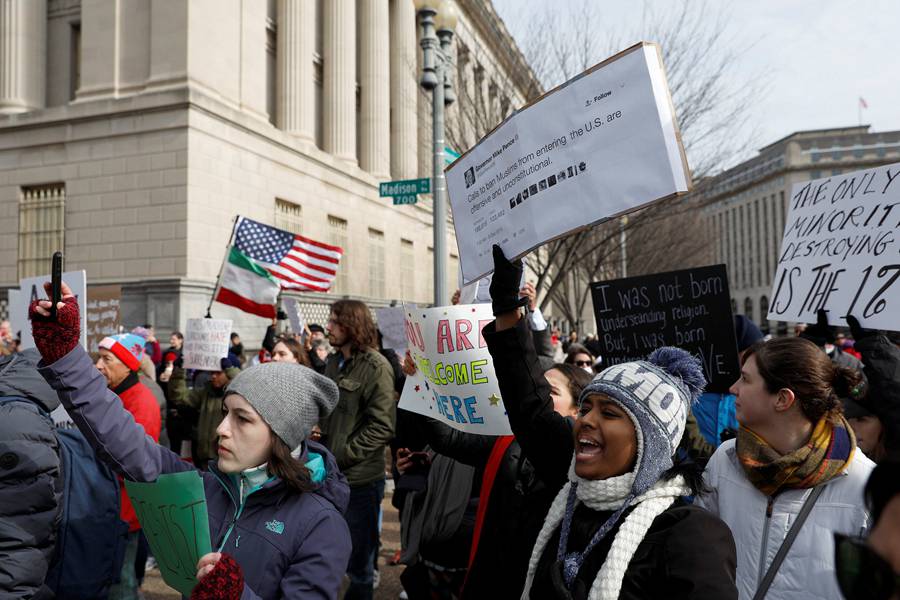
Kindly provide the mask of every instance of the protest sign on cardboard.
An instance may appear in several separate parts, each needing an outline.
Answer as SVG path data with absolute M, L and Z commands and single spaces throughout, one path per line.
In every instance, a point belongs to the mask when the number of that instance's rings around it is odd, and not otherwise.
M 405 352 L 407 347 L 406 332 L 405 326 L 406 320 L 405 307 L 387 307 L 375 309 L 376 320 L 378 329 L 382 335 L 382 346 L 386 349 L 392 349 L 400 355 L 402 361 L 402 356 Z M 416 307 L 413 305 L 406 305 L 411 309 Z
M 514 113 L 447 169 L 446 178 L 465 285 L 492 271 L 492 244 L 499 244 L 508 258 L 519 257 L 548 241 L 640 207 L 654 201 L 688 191 L 690 179 L 658 48 L 655 44 L 641 43 L 621 52 L 549 92 L 531 104 Z
M 196 318 L 187 320 L 183 348 L 183 354 L 184 368 L 211 371 L 221 371 L 221 358 L 227 357 L 230 344 L 230 334 L 232 326 L 232 320 L 226 319 L 217 319 Z
M 9 297 L 9 318 L 13 332 L 21 332 L 21 350 L 35 347 L 31 329 L 31 324 L 28 320 L 28 309 L 32 301 L 36 299 L 47 299 L 48 297 L 44 290 L 43 284 L 51 281 L 51 274 L 21 279 L 18 291 L 10 290 Z M 71 289 L 78 301 L 81 327 L 80 343 L 88 351 L 97 349 L 89 346 L 87 341 L 86 278 L 86 272 L 82 270 L 63 273 L 62 279 Z
M 510 429 L 491 358 L 481 332 L 483 327 L 494 320 L 489 304 L 447 306 L 427 309 L 405 307 L 407 344 L 417 368 L 416 373 L 407 377 L 398 407 L 431 417 L 459 430 L 482 435 L 511 435 Z
M 675 346 L 691 352 L 701 360 L 708 383 L 706 390 L 723 393 L 737 380 L 740 372 L 725 264 L 593 283 L 591 289 L 604 366 L 643 359 L 658 347 Z
M 292 332 L 298 334 L 303 334 L 306 326 L 306 320 L 302 310 L 297 299 L 288 297 L 283 297 L 282 302 L 284 309 L 288 316 Z
M 167 584 L 188 597 L 196 584 L 197 563 L 201 557 L 211 551 L 208 516 L 204 488 L 199 474 L 194 470 L 160 475 L 155 483 L 125 481 L 126 489 L 142 528 L 159 566 L 162 577 Z
M 121 285 L 93 285 L 88 287 L 86 312 L 88 349 L 97 349 L 100 342 L 104 337 L 117 333 L 120 323 Z
M 818 308 L 828 310 L 831 325 L 845 324 L 848 313 L 854 315 L 863 327 L 874 329 L 900 330 L 900 194 L 900 163 L 795 184 L 792 191 L 769 307 L 768 319 L 816 323 Z

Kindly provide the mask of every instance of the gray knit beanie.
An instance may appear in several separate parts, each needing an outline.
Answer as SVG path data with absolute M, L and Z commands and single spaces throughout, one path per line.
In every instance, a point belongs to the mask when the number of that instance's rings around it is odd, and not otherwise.
M 339 399 L 339 390 L 332 380 L 302 365 L 279 362 L 270 362 L 254 366 L 241 372 L 228 384 L 226 395 L 237 394 L 245 398 L 256 410 L 277 435 L 292 449 L 298 447 L 307 437 L 313 426 L 333 411 Z

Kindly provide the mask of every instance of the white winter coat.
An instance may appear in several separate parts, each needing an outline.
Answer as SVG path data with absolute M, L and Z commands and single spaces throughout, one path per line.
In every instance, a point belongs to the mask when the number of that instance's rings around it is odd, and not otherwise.
M 767 518 L 770 499 L 754 487 L 746 477 L 736 455 L 735 440 L 729 440 L 720 446 L 710 460 L 704 474 L 704 481 L 711 491 L 694 502 L 717 515 L 731 528 L 737 548 L 737 566 L 736 579 L 740 600 L 751 600 L 759 584 L 811 490 L 786 490 L 771 500 L 771 516 Z M 833 532 L 860 536 L 868 527 L 868 514 L 864 505 L 863 490 L 874 464 L 857 449 L 849 468 L 842 474 L 827 483 L 780 568 L 766 597 L 773 600 L 843 600 L 835 576 Z

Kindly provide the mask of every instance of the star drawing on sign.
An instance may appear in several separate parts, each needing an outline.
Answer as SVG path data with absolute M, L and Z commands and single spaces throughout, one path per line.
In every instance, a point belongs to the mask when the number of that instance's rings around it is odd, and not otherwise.
M 495 393 L 492 393 L 488 398 L 491 406 L 497 406 L 501 398 Z
M 419 385 L 416 385 L 414 388 L 415 391 L 418 392 L 419 392 L 421 388 L 420 387 Z

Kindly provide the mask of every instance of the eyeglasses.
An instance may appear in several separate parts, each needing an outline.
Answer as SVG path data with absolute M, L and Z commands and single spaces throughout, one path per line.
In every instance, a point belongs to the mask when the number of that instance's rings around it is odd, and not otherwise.
M 583 361 L 575 360 L 574 364 L 579 367 L 583 367 L 592 366 L 592 362 L 588 360 L 587 361 Z

